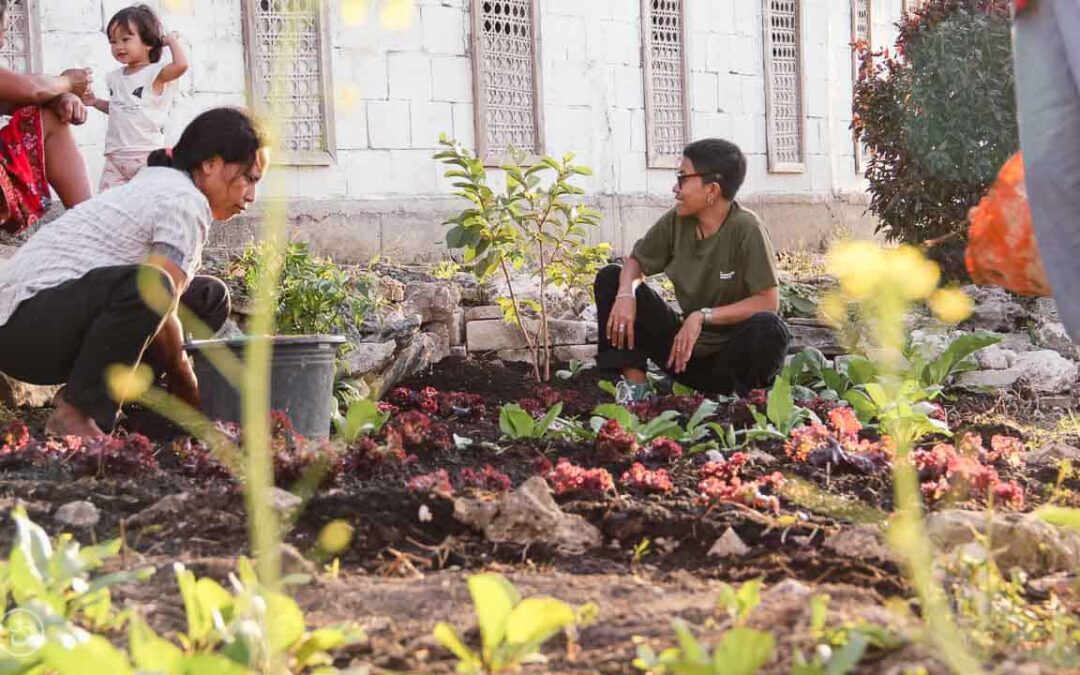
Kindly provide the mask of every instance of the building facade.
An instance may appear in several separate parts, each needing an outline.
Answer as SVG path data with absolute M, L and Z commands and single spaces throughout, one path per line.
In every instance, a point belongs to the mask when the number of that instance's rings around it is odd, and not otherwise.
M 507 145 L 558 156 L 570 150 L 595 173 L 581 183 L 605 217 L 601 237 L 624 253 L 669 204 L 680 147 L 689 140 L 716 135 L 737 142 L 748 156 L 749 172 L 740 199 L 762 214 L 778 246 L 813 245 L 838 228 L 864 233 L 872 229 L 857 150 L 850 131 L 854 66 L 849 43 L 865 39 L 880 47 L 893 43 L 904 0 L 245 0 L 147 0 L 160 12 L 167 29 L 179 31 L 193 65 L 183 79 L 168 131 L 173 140 L 197 112 L 218 104 L 280 105 L 287 113 L 273 170 L 288 196 L 293 234 L 344 261 L 362 261 L 377 253 L 401 259 L 433 259 L 442 256 L 442 219 L 463 207 L 432 157 L 444 132 L 496 163 Z M 7 40 L 0 56 L 10 67 L 53 72 L 76 66 L 92 66 L 100 83 L 115 66 L 102 28 L 115 11 L 130 3 L 113 0 L 10 0 Z M 91 110 L 91 122 L 76 130 L 95 184 L 100 173 L 106 117 Z M 256 218 L 216 227 L 213 245 L 236 247 L 257 232 Z

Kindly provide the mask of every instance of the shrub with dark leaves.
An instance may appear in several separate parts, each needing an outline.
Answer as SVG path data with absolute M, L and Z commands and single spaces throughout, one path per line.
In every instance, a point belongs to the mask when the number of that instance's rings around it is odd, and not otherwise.
M 665 493 L 672 491 L 674 486 L 666 469 L 649 470 L 643 464 L 636 462 L 627 471 L 622 474 L 620 481 L 624 486 L 635 488 L 643 491 Z
M 209 478 L 230 479 L 234 478 L 231 471 L 201 442 L 190 438 L 186 438 L 173 442 L 171 447 L 180 462 L 181 471 L 186 475 L 197 478 Z
M 615 491 L 614 481 L 610 473 L 602 468 L 586 469 L 572 463 L 566 458 L 560 458 L 557 464 L 548 477 L 555 494 L 577 493 L 589 495 L 602 496 Z
M 600 460 L 613 462 L 632 457 L 636 454 L 639 448 L 636 434 L 631 431 L 625 431 L 616 419 L 608 419 L 599 430 L 596 437 L 595 446 Z
M 434 494 L 446 497 L 452 496 L 454 492 L 453 484 L 451 483 L 449 475 L 446 469 L 439 469 L 430 473 L 412 477 L 407 481 L 406 486 L 409 491 L 414 493 L 429 494 Z
M 486 491 L 501 492 L 508 491 L 513 485 L 508 475 L 496 469 L 489 464 L 485 464 L 481 471 L 473 468 L 465 468 L 460 471 L 458 478 L 461 485 Z
M 76 475 L 117 476 L 138 476 L 156 472 L 159 468 L 152 445 L 148 439 L 140 434 L 132 434 L 124 437 L 102 436 L 83 439 L 80 449 L 69 454 L 69 463 Z
M 648 447 L 638 451 L 637 455 L 637 459 L 645 461 L 656 462 L 670 462 L 681 457 L 683 453 L 682 446 L 677 442 L 671 439 L 663 437 L 658 437 L 653 440 Z
M 775 495 L 767 494 L 766 490 L 774 490 L 784 482 L 783 476 L 778 472 L 747 480 L 741 476 L 741 471 L 747 460 L 745 453 L 735 453 L 727 460 L 706 463 L 700 470 L 698 487 L 699 501 L 703 504 L 710 507 L 722 502 L 733 502 L 754 508 L 779 512 L 780 506 L 779 500 Z
M 911 459 L 919 473 L 924 498 L 931 504 L 947 501 L 973 500 L 978 504 L 988 503 L 992 499 L 995 505 L 1013 509 L 1023 509 L 1025 496 L 1022 486 L 1012 480 L 1002 480 L 994 462 L 1018 467 L 1022 461 L 1020 455 L 1023 445 L 1018 439 L 995 435 L 991 441 L 991 450 L 987 451 L 979 436 L 966 432 L 956 444 L 939 443 L 927 448 L 919 448 L 912 452 Z

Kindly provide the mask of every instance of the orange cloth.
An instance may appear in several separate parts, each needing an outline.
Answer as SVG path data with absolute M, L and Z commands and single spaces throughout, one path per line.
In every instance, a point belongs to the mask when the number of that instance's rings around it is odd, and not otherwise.
M 969 213 L 970 226 L 965 260 L 967 269 L 973 281 L 981 285 L 998 285 L 1020 295 L 1049 296 L 1051 291 L 1036 243 L 1024 182 L 1024 168 L 1022 154 L 1018 152 L 1005 163 L 985 197 Z

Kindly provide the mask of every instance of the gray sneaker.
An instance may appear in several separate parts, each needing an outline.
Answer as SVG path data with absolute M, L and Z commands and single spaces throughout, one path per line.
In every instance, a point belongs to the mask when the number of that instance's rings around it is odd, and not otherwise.
M 618 405 L 626 405 L 643 401 L 652 397 L 655 393 L 650 383 L 635 383 L 631 382 L 625 378 L 621 378 L 616 385 L 615 401 Z

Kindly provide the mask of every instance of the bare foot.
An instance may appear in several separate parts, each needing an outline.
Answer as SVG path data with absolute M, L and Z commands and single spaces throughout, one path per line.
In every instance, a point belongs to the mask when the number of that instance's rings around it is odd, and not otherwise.
M 56 408 L 45 423 L 45 432 L 57 436 L 77 436 L 85 438 L 105 435 L 92 419 L 69 403 L 61 397 L 57 396 L 54 400 Z

